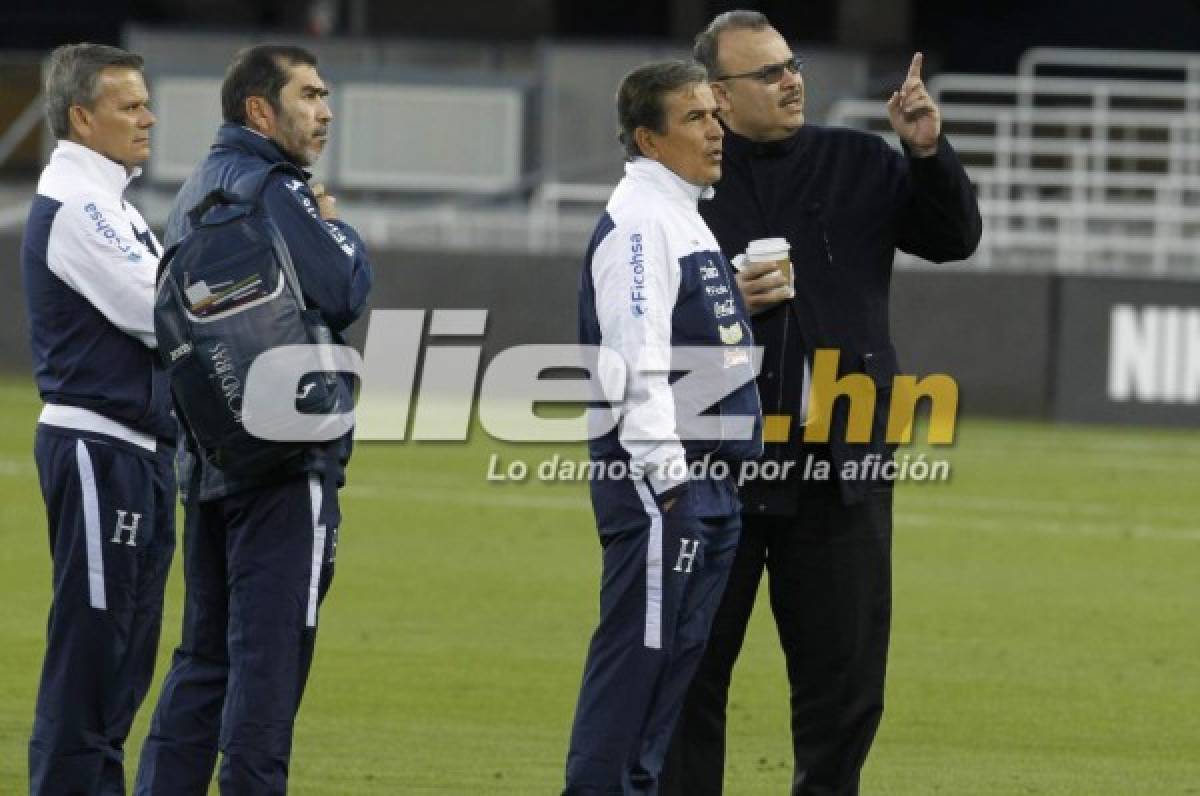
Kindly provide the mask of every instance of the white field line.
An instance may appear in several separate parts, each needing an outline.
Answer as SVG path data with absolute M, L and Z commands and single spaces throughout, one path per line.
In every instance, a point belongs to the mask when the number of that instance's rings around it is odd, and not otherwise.
M 547 510 L 591 513 L 590 504 L 586 495 L 564 496 L 521 494 L 529 486 L 521 484 L 498 484 L 492 489 L 484 490 L 440 487 L 411 484 L 389 487 L 370 485 L 354 485 L 351 481 L 342 491 L 343 496 L 351 500 L 361 499 L 370 501 L 439 503 L 450 509 L 465 505 L 498 508 L 525 508 Z
M 953 471 L 969 470 L 973 461 L 1003 459 L 1013 463 L 1024 463 L 1028 465 L 1093 473 L 1116 472 L 1161 473 L 1179 477 L 1200 476 L 1200 455 L 1160 456 L 1145 454 L 1123 458 L 1098 458 L 1092 453 L 1047 449 L 1020 451 L 997 449 L 990 450 L 978 447 L 968 451 L 953 452 L 923 451 L 911 454 L 910 465 L 917 455 L 924 453 L 927 462 L 945 460 L 949 462 Z M 899 454 L 897 461 L 903 461 Z
M 897 500 L 897 511 L 911 507 L 919 512 L 946 511 L 961 509 L 989 513 L 1009 513 L 1039 515 L 1051 514 L 1077 518 L 1084 516 L 1102 519 L 1112 518 L 1113 507 L 1102 503 L 1022 496 L 1018 497 L 987 497 L 965 493 L 957 494 L 950 490 L 939 490 L 936 496 L 931 495 L 927 498 L 905 486 L 902 497 Z M 1153 504 L 1148 504 L 1130 507 L 1131 511 L 1155 520 L 1175 520 L 1184 525 L 1193 524 L 1199 527 L 1196 508 Z
M 1015 451 L 1016 450 L 1067 455 L 1075 453 L 1090 454 L 1153 454 L 1161 456 L 1200 456 L 1200 443 L 1195 432 L 1181 431 L 1182 440 L 1177 436 L 1116 439 L 1084 439 L 1060 433 L 1051 429 L 1039 438 L 1022 438 L 1014 434 L 998 433 L 978 433 L 964 432 L 970 439 L 962 453 L 975 454 Z M 926 452 L 938 451 L 941 446 L 930 446 Z M 954 452 L 960 443 L 946 447 Z
M 1092 537 L 1127 538 L 1191 542 L 1200 541 L 1200 529 L 1193 527 L 1168 526 L 1143 522 L 1129 523 L 1106 523 L 1091 519 L 1076 522 L 1031 518 L 1015 519 L 1012 513 L 991 517 L 965 515 L 960 513 L 943 515 L 904 511 L 896 512 L 895 526 L 901 533 L 907 527 L 936 528 L 994 533 Z
M 387 471 L 352 459 L 347 474 L 348 487 L 366 487 L 370 490 L 389 490 L 394 488 L 417 487 L 422 489 L 439 487 L 458 489 L 468 485 L 470 481 L 458 472 L 451 472 L 428 469 L 420 472 L 410 469 L 397 469 Z M 359 473 L 363 477 L 354 477 Z M 480 472 L 484 472 L 481 465 Z
M 0 456 L 0 477 L 23 477 L 32 474 L 36 474 L 36 467 L 33 460 L 32 450 L 27 457 Z

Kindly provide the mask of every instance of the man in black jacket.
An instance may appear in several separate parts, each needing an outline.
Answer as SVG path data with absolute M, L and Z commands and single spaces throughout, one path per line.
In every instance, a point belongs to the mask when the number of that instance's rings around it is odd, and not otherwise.
M 738 276 L 739 287 L 752 314 L 756 341 L 766 349 L 758 382 L 764 413 L 786 416 L 786 440 L 766 445 L 765 459 L 795 463 L 788 478 L 748 483 L 742 492 L 744 533 L 701 667 L 692 684 L 663 777 L 664 794 L 703 796 L 722 792 L 725 713 L 729 683 L 764 567 L 768 570 L 771 603 L 785 655 L 790 686 L 794 758 L 793 795 L 857 794 L 860 772 L 881 717 L 890 616 L 891 483 L 842 476 L 844 465 L 891 452 L 884 439 L 891 383 L 899 368 L 889 332 L 889 287 L 895 248 L 938 262 L 969 257 L 978 243 L 982 224 L 969 180 L 941 131 L 940 113 L 923 86 L 918 53 L 901 88 L 887 102 L 888 115 L 905 148 L 902 156 L 878 136 L 858 131 L 804 125 L 801 62 L 762 14 L 738 10 L 718 16 L 697 38 L 694 56 L 708 69 L 726 128 L 722 179 L 713 198 L 699 209 L 729 258 L 745 250 L 751 240 L 782 236 L 790 242 L 794 287 L 772 263 L 750 264 Z M 818 348 L 838 351 L 838 373 L 866 373 L 878 387 L 869 443 L 847 443 L 847 401 L 834 405 L 828 444 L 803 443 L 808 374 Z M 830 480 L 804 479 L 807 459 L 828 464 Z

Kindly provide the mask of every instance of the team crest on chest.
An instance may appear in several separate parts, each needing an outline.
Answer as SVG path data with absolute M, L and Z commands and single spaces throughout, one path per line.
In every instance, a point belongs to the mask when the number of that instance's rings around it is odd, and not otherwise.
M 720 338 L 722 343 L 728 345 L 735 345 L 743 340 L 744 334 L 740 323 L 734 323 L 727 326 L 718 326 Z

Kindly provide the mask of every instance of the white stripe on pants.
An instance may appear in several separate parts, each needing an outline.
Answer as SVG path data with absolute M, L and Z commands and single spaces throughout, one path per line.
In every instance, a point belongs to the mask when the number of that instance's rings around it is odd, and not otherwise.
M 644 635 L 644 646 L 651 649 L 661 649 L 663 585 L 663 556 L 662 517 L 652 495 L 644 482 L 635 480 L 634 484 L 650 522 L 647 545 L 646 568 L 646 609 Z
M 101 610 L 107 610 L 104 576 L 103 553 L 97 488 L 91 458 L 83 439 L 77 439 L 76 444 L 76 457 L 80 480 L 82 504 L 85 528 L 86 555 L 89 586 L 89 599 L 91 607 Z
M 320 523 L 320 514 L 323 498 L 321 477 L 316 474 L 309 474 L 308 480 L 312 515 L 313 535 L 313 542 L 309 589 L 306 617 L 306 627 L 315 627 L 316 623 L 320 580 L 326 531 L 326 526 Z

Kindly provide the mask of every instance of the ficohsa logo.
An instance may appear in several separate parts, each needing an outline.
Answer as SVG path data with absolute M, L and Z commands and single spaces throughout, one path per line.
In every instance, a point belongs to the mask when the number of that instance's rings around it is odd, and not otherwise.
M 644 314 L 645 295 L 643 291 L 645 284 L 645 271 L 642 238 L 639 233 L 634 233 L 630 236 L 631 300 L 631 310 L 634 316 L 640 316 Z

